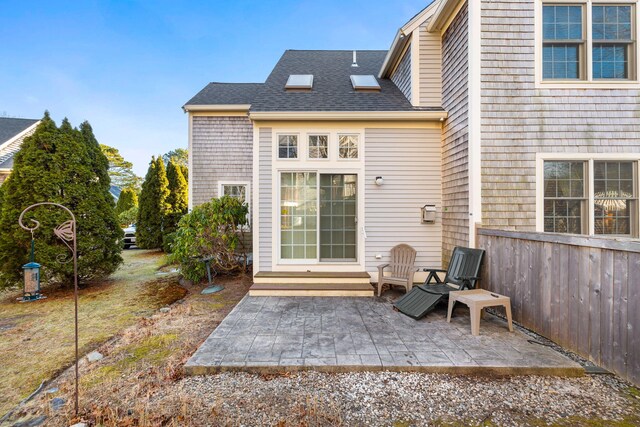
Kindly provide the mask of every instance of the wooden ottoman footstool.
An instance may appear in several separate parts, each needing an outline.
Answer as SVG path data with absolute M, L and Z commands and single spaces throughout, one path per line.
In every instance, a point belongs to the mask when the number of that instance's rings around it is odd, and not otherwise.
M 505 296 L 481 289 L 472 289 L 474 290 L 454 291 L 450 291 L 449 297 L 447 322 L 450 322 L 453 308 L 455 302 L 461 302 L 468 306 L 470 310 L 471 326 L 472 335 L 479 336 L 479 331 L 480 319 L 484 308 L 504 305 L 508 322 L 509 331 L 513 332 L 512 319 L 510 303 L 510 298 Z

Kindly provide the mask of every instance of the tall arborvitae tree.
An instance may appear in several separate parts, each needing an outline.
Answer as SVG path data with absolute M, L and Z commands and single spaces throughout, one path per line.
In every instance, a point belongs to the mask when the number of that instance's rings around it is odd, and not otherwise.
M 120 226 L 115 210 L 115 203 L 110 192 L 109 162 L 103 153 L 89 123 L 85 121 L 80 125 L 80 134 L 90 160 L 90 169 L 88 173 L 94 172 L 88 185 L 90 197 L 82 200 L 79 205 L 80 212 L 85 215 L 84 221 L 78 225 L 78 233 L 84 233 L 92 237 L 85 239 L 84 245 L 79 245 L 79 252 L 83 256 L 85 263 L 92 265 L 96 276 L 104 277 L 112 273 L 123 262 L 120 254 L 122 249 L 120 240 L 123 236 L 123 232 Z
M 177 230 L 178 224 L 183 215 L 187 213 L 188 207 L 188 187 L 186 179 L 183 175 L 181 166 L 172 159 L 168 162 L 167 173 L 168 185 L 169 191 L 169 195 L 167 199 L 167 203 L 170 207 L 165 217 L 164 228 L 164 239 L 163 248 L 166 252 L 170 251 L 171 234 Z
M 1 217 L 2 212 L 2 208 L 4 197 L 4 188 L 6 188 L 7 187 L 3 187 L 1 183 L 0 186 L 0 219 Z
M 143 184 L 140 196 L 136 235 L 136 242 L 137 246 L 148 249 L 155 248 L 161 248 L 163 241 L 163 226 L 164 218 L 170 207 L 167 203 L 166 200 L 169 195 L 168 182 L 165 167 L 160 155 L 157 159 L 153 156 Z
M 121 192 L 117 202 L 115 211 L 117 215 L 119 215 L 124 212 L 130 209 L 138 206 L 138 197 L 135 191 L 131 188 L 124 188 Z
M 23 209 L 32 204 L 42 202 L 54 202 L 64 205 L 74 213 L 77 221 L 77 232 L 79 279 L 83 281 L 106 276 L 113 272 L 121 262 L 119 238 L 122 234 L 116 219 L 113 200 L 108 191 L 109 185 L 106 159 L 101 155 L 89 124 L 83 124 L 82 131 L 73 128 L 65 118 L 59 129 L 47 113 L 32 136 L 25 138 L 20 151 L 15 155 L 13 172 L 4 184 L 5 200 L 0 217 L 0 267 L 4 284 L 19 283 L 21 267 L 28 259 L 31 235 L 19 227 L 18 218 Z M 43 265 L 43 279 L 72 284 L 73 262 L 61 262 L 61 255 L 70 253 L 66 247 L 51 231 L 69 219 L 68 213 L 57 207 L 42 206 L 30 211 L 24 222 L 29 224 L 31 218 L 40 221 L 40 228 L 35 232 L 36 246 L 36 261 Z

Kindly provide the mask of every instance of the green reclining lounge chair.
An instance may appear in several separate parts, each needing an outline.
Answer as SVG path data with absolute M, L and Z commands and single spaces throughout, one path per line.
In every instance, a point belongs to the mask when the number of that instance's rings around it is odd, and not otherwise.
M 423 285 L 413 287 L 412 291 L 400 298 L 394 303 L 394 307 L 404 314 L 417 320 L 423 317 L 434 308 L 441 301 L 446 301 L 450 291 L 469 289 L 475 288 L 479 275 L 484 250 L 460 247 L 456 247 L 452 254 L 448 270 L 431 269 L 427 278 Z M 438 272 L 447 272 L 444 280 L 439 279 Z

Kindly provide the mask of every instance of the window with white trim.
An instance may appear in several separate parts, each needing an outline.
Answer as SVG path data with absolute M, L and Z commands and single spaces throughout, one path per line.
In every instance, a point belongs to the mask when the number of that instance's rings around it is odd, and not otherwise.
M 278 135 L 278 158 L 283 159 L 298 159 L 298 136 L 293 134 L 289 135 Z
M 633 160 L 590 159 L 592 160 L 545 160 L 543 176 L 543 231 L 548 232 L 638 237 L 638 162 Z
M 237 199 L 244 203 L 247 199 L 246 200 L 247 192 L 247 184 L 221 184 L 221 189 L 220 196 L 229 196 Z
M 358 159 L 358 135 L 339 135 L 339 159 Z
M 308 155 L 309 159 L 328 159 L 328 135 L 308 135 Z
M 242 203 L 246 203 L 248 208 L 246 229 L 250 229 L 251 209 L 249 201 L 250 199 L 249 192 L 250 190 L 248 182 L 218 182 L 218 191 L 219 197 L 226 196 L 232 197 L 237 199 L 241 201 Z
M 610 81 L 614 80 L 633 81 L 637 80 L 637 37 L 636 4 L 626 0 L 615 2 L 585 0 L 581 2 L 566 2 L 551 0 L 542 2 L 542 81 Z

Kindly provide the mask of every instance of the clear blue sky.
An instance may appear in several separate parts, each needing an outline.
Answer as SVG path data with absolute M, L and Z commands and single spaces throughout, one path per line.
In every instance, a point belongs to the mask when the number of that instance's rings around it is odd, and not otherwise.
M 40 118 L 46 108 L 58 123 L 67 116 L 75 127 L 85 120 L 91 122 L 99 142 L 118 148 L 127 160 L 132 161 L 137 174 L 144 176 L 151 156 L 164 153 L 174 148 L 187 146 L 187 119 L 180 107 L 210 81 L 229 82 L 263 82 L 283 52 L 288 49 L 387 49 L 399 27 L 432 0 L 237 1 L 162 1 L 149 0 L 115 1 L 0 0 L 0 114 L 13 117 Z

